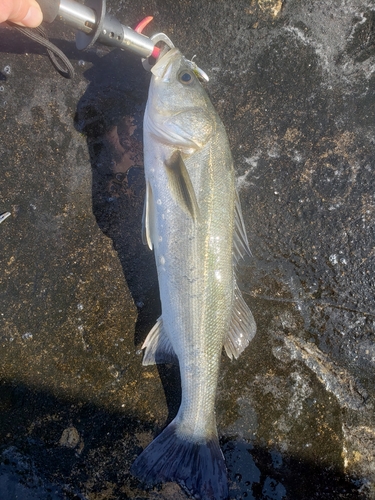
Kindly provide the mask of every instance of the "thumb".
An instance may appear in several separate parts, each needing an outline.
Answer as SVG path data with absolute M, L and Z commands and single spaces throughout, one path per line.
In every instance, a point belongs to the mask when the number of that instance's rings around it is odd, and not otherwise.
M 19 25 L 32 28 L 40 25 L 43 19 L 43 15 L 40 8 L 39 4 L 34 0 L 19 0 L 14 2 L 13 3 L 13 13 L 10 13 L 9 20 Z

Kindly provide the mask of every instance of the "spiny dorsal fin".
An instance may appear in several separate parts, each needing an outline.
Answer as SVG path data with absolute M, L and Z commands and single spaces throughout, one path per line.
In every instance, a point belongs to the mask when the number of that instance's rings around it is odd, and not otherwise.
M 239 196 L 236 189 L 235 208 L 235 228 L 234 233 L 233 246 L 234 264 L 237 265 L 239 261 L 245 257 L 246 255 L 251 256 L 251 252 L 249 246 L 244 221 L 242 214 L 241 206 Z
M 153 243 L 155 235 L 155 219 L 153 197 L 152 190 L 149 182 L 146 180 L 146 191 L 143 211 L 142 222 L 142 240 L 143 244 L 147 245 L 152 251 L 153 247 Z
M 195 222 L 199 217 L 199 210 L 193 186 L 180 151 L 176 150 L 167 161 L 164 162 L 168 176 L 170 190 L 175 200 L 186 213 L 190 214 Z
M 224 343 L 224 347 L 227 354 L 230 359 L 236 358 L 236 360 L 253 338 L 256 332 L 256 324 L 253 316 L 243 298 L 235 280 L 234 282 L 234 297 L 231 321 L 227 337 Z
M 147 336 L 142 346 L 145 351 L 143 361 L 143 365 L 159 364 L 164 363 L 169 363 L 178 364 L 178 360 L 170 341 L 163 327 L 163 322 L 161 316 Z

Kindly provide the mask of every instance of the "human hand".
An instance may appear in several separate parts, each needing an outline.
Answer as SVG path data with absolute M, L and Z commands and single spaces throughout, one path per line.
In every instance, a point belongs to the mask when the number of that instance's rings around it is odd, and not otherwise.
M 36 27 L 43 21 L 43 16 L 38 3 L 34 0 L 0 0 L 0 23 L 4 22 L 8 20 L 19 25 L 29 27 Z

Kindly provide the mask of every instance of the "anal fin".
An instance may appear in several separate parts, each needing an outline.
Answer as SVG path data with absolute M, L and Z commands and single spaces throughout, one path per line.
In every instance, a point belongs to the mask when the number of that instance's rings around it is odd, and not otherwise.
M 167 335 L 163 327 L 162 317 L 160 317 L 147 336 L 142 346 L 145 351 L 142 364 L 147 365 L 169 363 L 178 364 L 178 359 Z

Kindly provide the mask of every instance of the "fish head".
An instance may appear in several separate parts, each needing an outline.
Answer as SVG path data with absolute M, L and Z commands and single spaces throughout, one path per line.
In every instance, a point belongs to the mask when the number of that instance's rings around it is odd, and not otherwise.
M 173 48 L 163 55 L 159 59 L 153 67 L 145 118 L 145 130 L 150 131 L 155 138 L 186 153 L 191 153 L 203 147 L 212 135 L 214 131 L 216 113 L 199 79 L 202 78 L 207 79 L 204 72 L 198 68 L 194 62 L 185 58 L 177 48 Z

